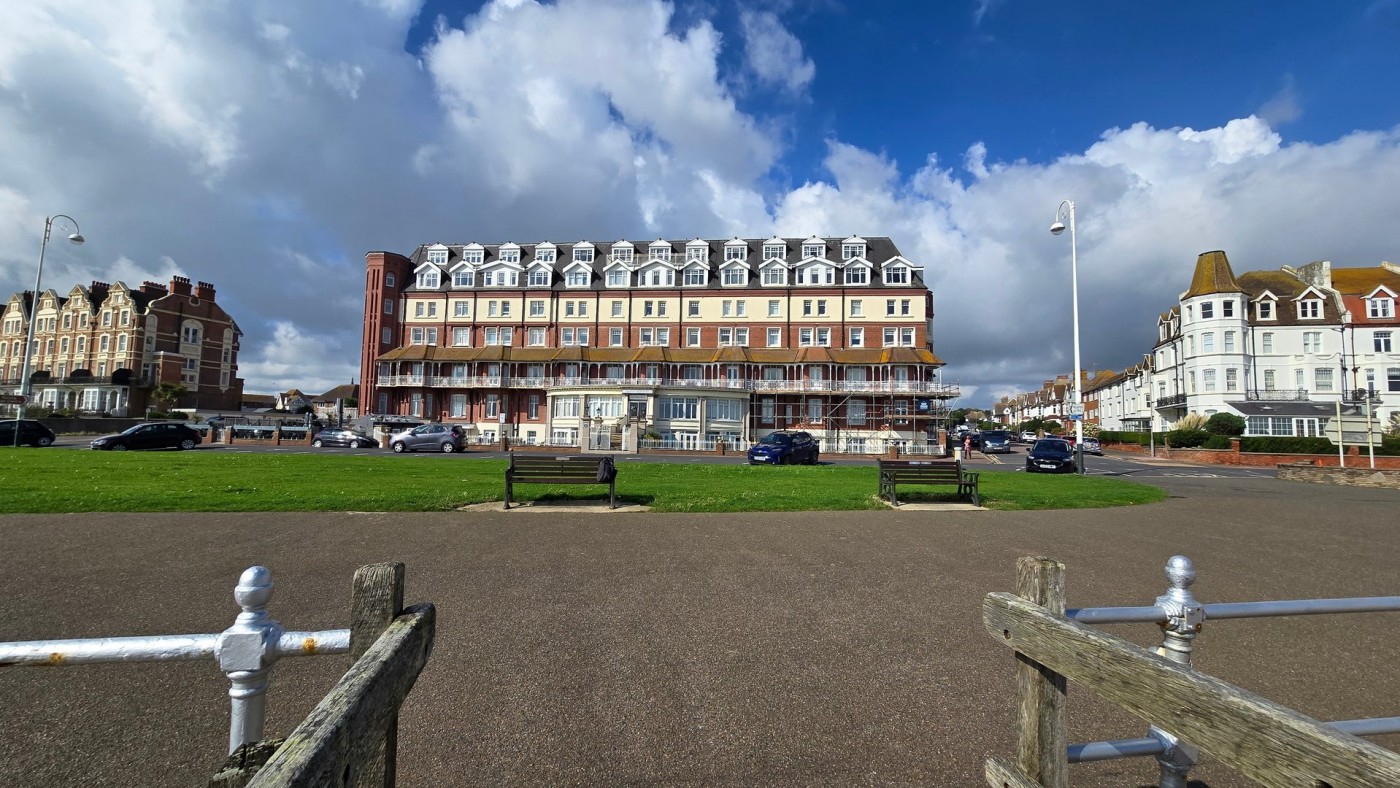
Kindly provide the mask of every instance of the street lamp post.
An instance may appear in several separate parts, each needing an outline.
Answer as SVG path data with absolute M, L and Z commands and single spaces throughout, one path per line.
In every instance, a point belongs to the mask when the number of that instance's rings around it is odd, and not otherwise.
M 1057 236 L 1064 232 L 1065 224 L 1061 221 L 1067 214 L 1071 245 L 1072 309 L 1073 329 L 1074 375 L 1072 382 L 1072 410 L 1071 415 L 1075 422 L 1076 436 L 1076 463 L 1078 471 L 1081 475 L 1085 473 L 1083 447 L 1083 421 L 1084 415 L 1082 391 L 1082 380 L 1079 329 L 1079 308 L 1077 280 L 1077 260 L 1075 214 L 1075 205 L 1073 201 L 1063 200 L 1057 208 L 1055 219 L 1050 228 L 1050 232 Z
M 53 224 L 56 219 L 65 219 L 73 225 L 74 231 L 67 239 L 77 246 L 85 241 L 79 230 L 78 222 L 70 216 L 60 214 L 46 218 L 41 245 L 41 251 L 36 276 L 33 298 L 31 303 L 23 358 L 21 378 L 21 401 L 18 407 L 14 447 L 20 446 L 21 426 L 26 414 L 27 401 L 32 392 L 32 384 L 30 379 L 37 314 L 41 292 L 42 275 L 47 243 L 50 237 Z

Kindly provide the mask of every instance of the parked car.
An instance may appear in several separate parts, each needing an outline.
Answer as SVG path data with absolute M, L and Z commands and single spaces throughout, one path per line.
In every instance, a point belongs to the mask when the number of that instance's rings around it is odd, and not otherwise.
M 185 424 L 170 422 L 153 422 L 138 424 L 118 434 L 104 436 L 94 439 L 91 443 L 91 449 L 121 451 L 166 448 L 174 448 L 182 450 L 190 450 L 202 442 L 199 432 Z
M 1019 438 L 1022 442 L 1033 443 L 1037 438 L 1036 432 L 1031 430 L 1021 431 Z
M 1044 472 L 1076 472 L 1077 468 L 1072 449 L 1067 441 L 1056 438 L 1045 438 L 1037 441 L 1028 452 L 1025 469 L 1027 473 Z
M 1010 453 L 1012 436 L 1009 431 L 1001 430 L 990 430 L 982 433 L 982 451 L 985 453 Z
M 1103 456 L 1103 453 L 1099 439 L 1095 437 L 1086 436 L 1083 441 L 1083 450 L 1085 453 L 1092 454 L 1099 456 Z
M 438 451 L 445 453 L 451 453 L 463 450 L 465 432 L 462 427 L 456 425 L 436 424 L 425 424 L 393 435 L 389 439 L 391 449 L 396 453 L 421 450 Z
M 366 447 L 377 448 L 380 444 L 374 438 L 354 430 L 343 428 L 326 428 L 315 434 L 312 444 L 315 448 L 324 446 L 356 448 Z
M 36 420 L 25 419 L 21 422 L 13 419 L 6 421 L 0 421 L 0 446 L 15 446 L 16 428 L 17 421 L 20 425 L 19 430 L 19 443 L 37 447 L 46 447 L 53 444 L 56 437 L 54 432 L 46 425 Z
M 750 448 L 747 454 L 747 459 L 750 464 L 789 464 L 802 463 L 814 465 L 819 462 L 819 446 L 817 441 L 809 432 L 778 431 L 768 434 Z

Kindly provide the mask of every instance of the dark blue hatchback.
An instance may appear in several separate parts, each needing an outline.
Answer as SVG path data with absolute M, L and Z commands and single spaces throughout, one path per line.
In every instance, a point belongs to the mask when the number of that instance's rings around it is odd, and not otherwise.
M 1025 471 L 1029 473 L 1038 472 L 1075 472 L 1077 468 L 1073 452 L 1068 441 L 1060 439 L 1042 439 L 1037 441 L 1029 451 L 1027 455 Z
M 819 448 L 817 440 L 808 432 L 779 431 L 768 434 L 748 450 L 747 459 L 750 464 L 793 464 L 800 463 L 816 465 L 819 460 Z

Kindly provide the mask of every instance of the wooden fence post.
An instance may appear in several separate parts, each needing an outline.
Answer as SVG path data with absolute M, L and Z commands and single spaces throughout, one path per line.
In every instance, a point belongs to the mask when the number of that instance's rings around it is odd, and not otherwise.
M 1066 677 L 1018 653 L 1016 673 L 1019 725 L 1017 763 L 1024 775 L 1045 788 L 1068 788 L 1068 772 L 1066 720 Z M 1065 565 L 1044 557 L 1023 557 L 1017 560 L 1017 595 L 1060 616 L 1065 612 Z
M 351 618 L 350 654 L 352 661 L 357 661 L 373 644 L 403 610 L 405 567 L 403 563 L 394 562 L 369 565 L 359 568 L 354 575 Z M 377 753 L 367 758 L 354 784 L 356 788 L 394 788 L 396 768 L 397 713 L 391 719 Z

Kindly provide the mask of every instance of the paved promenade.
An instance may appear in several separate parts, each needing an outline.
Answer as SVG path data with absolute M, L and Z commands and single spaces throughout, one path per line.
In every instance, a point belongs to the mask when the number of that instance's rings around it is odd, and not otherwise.
M 1011 590 L 1017 556 L 1044 553 L 1067 563 L 1070 605 L 1147 604 L 1166 586 L 1160 567 L 1175 552 L 1196 559 L 1202 601 L 1398 594 L 1400 589 L 1400 493 L 1251 479 L 1176 478 L 1168 502 L 1137 508 L 1050 512 L 887 512 L 714 515 L 494 513 L 7 516 L 0 519 L 0 640 L 216 631 L 232 623 L 232 585 L 246 565 L 266 563 L 278 582 L 271 611 L 288 628 L 347 627 L 350 577 L 360 564 L 393 559 L 407 563 L 408 600 L 437 603 L 440 629 L 432 660 L 402 713 L 400 740 L 401 786 L 677 784 L 708 785 L 981 785 L 982 758 L 1012 752 L 1012 658 L 980 626 L 980 598 L 990 590 Z M 221 760 L 227 733 L 227 683 L 212 663 L 0 670 L 0 786 L 200 786 Z M 1400 614 L 1210 622 L 1198 642 L 1198 667 L 1316 717 L 1332 719 L 1400 715 L 1400 673 L 1394 660 Z M 274 671 L 268 732 L 285 735 L 345 667 L 345 657 L 284 660 Z M 1070 687 L 1072 740 L 1141 736 L 1146 726 Z M 1137 761 L 1071 767 L 1075 786 L 1155 785 L 1155 764 Z M 1227 770 L 1206 764 L 1196 776 L 1214 788 L 1248 784 Z M 1157 642 L 1156 627 L 1138 624 L 1113 629 L 1145 645 Z

